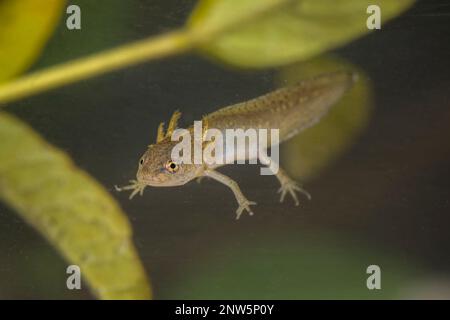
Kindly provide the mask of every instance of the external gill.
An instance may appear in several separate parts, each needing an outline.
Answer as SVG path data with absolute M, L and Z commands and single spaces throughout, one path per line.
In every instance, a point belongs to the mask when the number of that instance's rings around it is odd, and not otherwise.
M 132 199 L 135 195 L 139 193 L 142 197 L 143 193 L 144 189 L 145 189 L 146 185 L 136 180 L 130 180 L 130 185 L 120 187 L 116 185 L 114 186 L 116 190 L 116 191 L 120 192 L 122 191 L 133 190 L 129 197 L 129 199 Z
M 167 137 L 171 137 L 173 133 L 177 128 L 178 123 L 182 113 L 177 110 L 176 110 L 171 117 L 169 124 L 166 131 L 165 132 L 164 127 L 165 123 L 163 122 L 160 123 L 157 130 L 157 135 L 156 142 L 158 143 L 162 141 Z M 205 141 L 206 133 L 208 129 L 209 125 L 207 116 L 203 116 L 202 119 L 202 137 L 203 141 Z
M 171 136 L 177 127 L 178 121 L 181 116 L 181 114 L 177 109 L 173 114 L 169 122 L 169 124 L 166 132 L 164 132 L 164 122 L 161 122 L 159 126 L 158 125 L 157 136 L 157 143 L 160 142 L 166 138 Z

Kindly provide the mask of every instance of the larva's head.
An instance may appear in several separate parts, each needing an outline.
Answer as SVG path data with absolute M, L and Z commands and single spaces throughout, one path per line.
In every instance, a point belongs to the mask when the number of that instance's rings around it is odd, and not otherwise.
M 146 185 L 159 187 L 168 186 L 177 186 L 185 184 L 196 177 L 198 170 L 198 166 L 192 164 L 180 163 L 172 159 L 172 149 L 180 142 L 176 141 L 170 141 L 168 138 L 156 144 L 150 145 L 139 161 L 137 175 L 137 181 Z
M 172 150 L 179 142 L 166 139 L 153 145 L 150 145 L 146 152 L 142 156 L 139 160 L 137 173 L 136 174 L 136 180 L 132 180 L 130 185 L 123 187 L 116 187 L 116 191 L 133 190 L 130 196 L 130 199 L 139 192 L 142 196 L 143 191 L 147 186 L 162 187 L 180 186 L 196 178 L 202 166 L 192 164 L 178 163 L 172 159 Z

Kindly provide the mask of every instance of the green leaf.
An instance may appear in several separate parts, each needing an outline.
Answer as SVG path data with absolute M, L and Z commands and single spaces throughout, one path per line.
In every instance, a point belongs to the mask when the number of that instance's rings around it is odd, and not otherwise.
M 51 35 L 63 11 L 64 0 L 48 0 L 44 1 L 28 0 L 2 0 L 0 3 L 0 20 L 2 25 L 0 29 L 0 82 L 10 78 L 26 70 L 35 60 L 42 50 L 46 42 Z
M 73 3 L 81 7 L 82 31 L 69 30 L 66 25 L 65 20 L 68 15 L 65 15 L 61 22 L 56 28 L 53 36 L 48 43 L 45 50 L 45 54 L 42 55 L 34 66 L 34 69 L 41 69 L 46 67 L 53 66 L 59 63 L 85 56 L 122 44 L 132 29 L 140 8 L 137 4 L 136 0 L 129 1 L 117 0 L 107 0 L 107 6 L 105 3 L 89 0 L 78 0 Z
M 195 8 L 188 22 L 189 28 L 198 35 L 200 48 L 208 54 L 233 65 L 258 68 L 280 65 L 309 58 L 346 43 L 370 31 L 365 24 L 369 16 L 366 12 L 369 5 L 378 5 L 381 9 L 381 18 L 383 23 L 398 15 L 415 2 L 411 0 L 261 0 L 202 0 Z
M 80 266 L 81 272 L 96 295 L 104 299 L 150 299 L 150 291 L 145 273 L 132 242 L 132 232 L 127 218 L 116 202 L 112 198 L 97 182 L 75 166 L 67 155 L 47 143 L 30 128 L 15 118 L 5 113 L 0 113 L 0 198 L 17 211 L 27 221 L 38 230 L 73 264 Z
M 132 242 L 130 225 L 125 215 L 117 204 L 99 184 L 74 165 L 67 155 L 48 144 L 27 126 L 11 116 L 0 112 L 0 198 L 13 208 L 27 221 L 39 231 L 72 263 L 80 266 L 82 274 L 95 294 L 103 299 L 150 299 L 150 288 L 144 271 Z M 40 53 L 58 21 L 65 3 L 61 0 L 48 0 L 44 2 L 33 0 L 2 0 L 0 4 L 0 20 L 2 24 L 0 31 L 0 81 L 4 81 L 23 71 L 31 65 Z
M 373 95 L 372 84 L 363 71 L 343 60 L 330 56 L 322 56 L 304 63 L 300 63 L 282 68 L 279 74 L 280 85 L 293 84 L 302 80 L 319 74 L 341 70 L 353 70 L 359 75 L 359 79 L 352 88 L 329 112 L 320 122 L 287 142 L 281 149 L 281 156 L 288 171 L 300 181 L 304 181 L 317 175 L 328 165 L 337 159 L 355 143 L 368 124 L 373 106 Z

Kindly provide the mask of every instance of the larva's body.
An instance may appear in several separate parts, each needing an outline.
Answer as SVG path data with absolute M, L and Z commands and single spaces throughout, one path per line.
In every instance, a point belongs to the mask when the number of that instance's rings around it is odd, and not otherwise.
M 294 86 L 279 89 L 270 93 L 249 101 L 222 108 L 204 117 L 203 122 L 205 129 L 213 128 L 222 131 L 229 129 L 279 129 L 280 142 L 285 141 L 318 122 L 327 112 L 330 108 L 352 85 L 356 78 L 355 74 L 347 72 L 336 72 L 300 82 Z M 250 207 L 254 202 L 248 201 L 239 188 L 236 182 L 224 175 L 214 170 L 218 165 L 174 163 L 171 154 L 172 148 L 179 142 L 171 140 L 171 135 L 176 128 L 180 113 L 176 111 L 171 119 L 166 134 L 163 129 L 163 123 L 159 126 L 158 131 L 157 143 L 150 146 L 140 160 L 136 179 L 131 185 L 117 190 L 133 190 L 131 197 L 138 192 L 142 193 L 146 186 L 173 186 L 182 185 L 194 179 L 207 176 L 219 181 L 230 187 L 234 193 L 239 204 L 237 211 L 237 219 L 245 209 L 252 215 Z M 280 169 L 276 175 L 281 184 L 281 202 L 287 193 L 291 194 L 297 205 L 298 201 L 295 191 L 303 192 L 309 199 L 309 194 L 301 188 Z M 188 131 L 193 132 L 193 127 L 189 127 Z

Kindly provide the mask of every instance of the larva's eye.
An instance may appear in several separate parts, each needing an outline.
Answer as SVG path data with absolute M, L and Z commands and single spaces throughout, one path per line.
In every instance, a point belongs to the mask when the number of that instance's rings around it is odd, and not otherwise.
M 177 172 L 179 168 L 178 164 L 177 164 L 171 160 L 170 160 L 165 164 L 165 168 L 168 172 L 173 173 Z
M 142 157 L 139 162 L 140 165 L 143 165 L 144 161 L 144 160 Z

